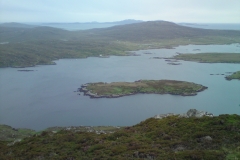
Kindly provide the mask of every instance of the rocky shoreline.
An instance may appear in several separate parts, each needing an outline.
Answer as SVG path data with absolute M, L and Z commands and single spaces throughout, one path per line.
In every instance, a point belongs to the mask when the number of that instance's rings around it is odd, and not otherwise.
M 118 98 L 120 97 L 133 95 L 140 94 L 169 94 L 173 95 L 188 96 L 196 96 L 197 94 L 197 92 L 199 92 L 203 91 L 209 87 L 203 86 L 202 87 L 202 84 L 200 89 L 195 91 L 196 92 L 186 93 L 187 92 L 179 93 L 174 93 L 166 92 L 162 93 L 154 92 L 144 92 L 138 91 L 126 94 L 117 94 L 105 95 L 101 95 L 96 93 L 92 93 L 90 89 L 89 91 L 87 88 L 87 86 L 93 83 L 87 83 L 82 85 L 80 86 L 82 87 L 78 88 L 77 92 L 81 92 L 85 95 L 83 96 L 89 96 L 91 98 Z M 136 81 L 133 83 L 138 82 L 142 80 L 140 80 Z
M 88 91 L 87 86 L 91 83 L 87 83 L 82 85 L 80 86 L 82 87 L 78 88 L 77 92 L 83 92 L 84 94 L 84 96 L 89 96 L 91 98 L 117 98 L 125 96 L 128 96 L 133 95 L 138 93 L 125 94 L 123 95 L 124 94 L 119 95 L 115 94 L 109 95 L 98 95 L 94 93 L 92 93 L 89 89 Z

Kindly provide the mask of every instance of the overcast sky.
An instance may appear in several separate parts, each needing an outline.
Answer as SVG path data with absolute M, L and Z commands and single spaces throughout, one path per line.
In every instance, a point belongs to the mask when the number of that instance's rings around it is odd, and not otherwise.
M 132 19 L 148 21 L 149 20 L 163 20 L 175 22 L 187 22 L 210 23 L 240 23 L 240 0 L 0 0 L 0 22 L 90 22 L 94 21 L 103 22 L 117 21 L 127 19 Z

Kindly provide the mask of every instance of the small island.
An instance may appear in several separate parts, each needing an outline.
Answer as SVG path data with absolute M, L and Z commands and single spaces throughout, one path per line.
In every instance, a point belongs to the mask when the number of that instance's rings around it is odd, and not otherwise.
M 238 72 L 234 72 L 234 73 L 230 75 L 225 77 L 227 80 L 237 79 L 240 80 L 240 71 L 236 71 Z
M 197 84 L 190 82 L 171 80 L 137 80 L 139 81 L 131 82 L 119 82 L 105 83 L 101 82 L 95 83 L 91 83 L 83 84 L 78 90 L 79 92 L 83 92 L 85 96 L 89 96 L 92 98 L 117 98 L 119 97 L 132 95 L 140 93 L 155 94 L 169 94 L 173 95 L 190 96 L 194 96 L 198 94 L 196 93 L 204 90 L 208 88 L 207 87 L 199 84 Z
M 33 71 L 35 70 L 23 69 L 22 70 L 18 70 L 16 71 L 28 72 Z

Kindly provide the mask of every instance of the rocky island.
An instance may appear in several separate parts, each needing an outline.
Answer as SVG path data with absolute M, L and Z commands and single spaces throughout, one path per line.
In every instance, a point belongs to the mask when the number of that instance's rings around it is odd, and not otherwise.
M 204 90 L 208 88 L 199 84 L 197 84 L 190 82 L 171 80 L 137 80 L 139 81 L 131 82 L 119 82 L 105 83 L 101 82 L 95 83 L 90 83 L 84 84 L 79 88 L 78 89 L 79 92 L 83 92 L 85 96 L 89 96 L 92 98 L 116 98 L 124 96 L 132 95 L 140 93 L 155 94 L 169 94 L 174 95 L 189 96 L 193 96 L 198 94 L 196 93 Z

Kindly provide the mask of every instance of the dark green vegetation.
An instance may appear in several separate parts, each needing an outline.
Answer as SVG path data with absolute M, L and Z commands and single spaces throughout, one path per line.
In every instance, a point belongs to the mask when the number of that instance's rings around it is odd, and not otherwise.
M 4 26 L 0 26 L 0 43 L 9 42 L 8 44 L 0 44 L 0 67 L 17 67 L 32 66 L 42 64 L 52 64 L 52 61 L 61 58 L 85 58 L 90 56 L 109 55 L 127 55 L 126 51 L 130 51 L 142 49 L 157 48 L 170 48 L 177 45 L 196 44 L 228 44 L 240 42 L 240 31 L 230 31 L 210 30 L 193 28 L 181 26 L 173 23 L 162 21 L 155 21 L 153 22 L 147 22 L 124 25 L 101 29 L 94 29 L 82 31 L 69 31 L 48 27 L 35 27 L 20 25 L 13 27 L 13 23 L 11 27 Z
M 224 77 L 228 80 L 236 79 L 240 80 L 240 71 L 236 71 L 238 72 L 234 72 L 233 74 L 226 77 Z
M 109 97 L 116 97 L 120 96 L 129 95 L 140 93 L 145 93 L 166 94 L 181 95 L 185 96 L 196 95 L 196 93 L 205 90 L 207 87 L 197 84 L 189 82 L 170 80 L 138 80 L 140 81 L 130 82 L 119 82 L 105 83 L 101 82 L 97 83 L 90 83 L 86 86 L 87 91 L 86 90 L 82 88 L 86 92 L 84 93 L 93 97 L 94 98 Z M 86 93 L 88 90 L 91 93 Z
M 193 61 L 204 63 L 240 63 L 240 54 L 238 53 L 199 53 L 197 54 L 180 54 L 176 56 L 173 57 L 173 58 L 178 60 Z
M 221 115 L 217 117 L 187 118 L 181 118 L 177 116 L 171 116 L 161 119 L 150 118 L 136 125 L 119 130 L 111 134 L 99 134 L 84 132 L 79 132 L 62 130 L 56 133 L 48 131 L 42 132 L 41 134 L 26 138 L 20 142 L 16 142 L 14 145 L 6 146 L 10 142 L 0 141 L 0 159 L 6 160 L 15 159 L 87 159 L 123 159 L 146 159 L 193 160 L 191 159 L 200 160 L 211 160 L 215 159 L 219 160 L 226 159 L 240 159 L 240 115 Z

